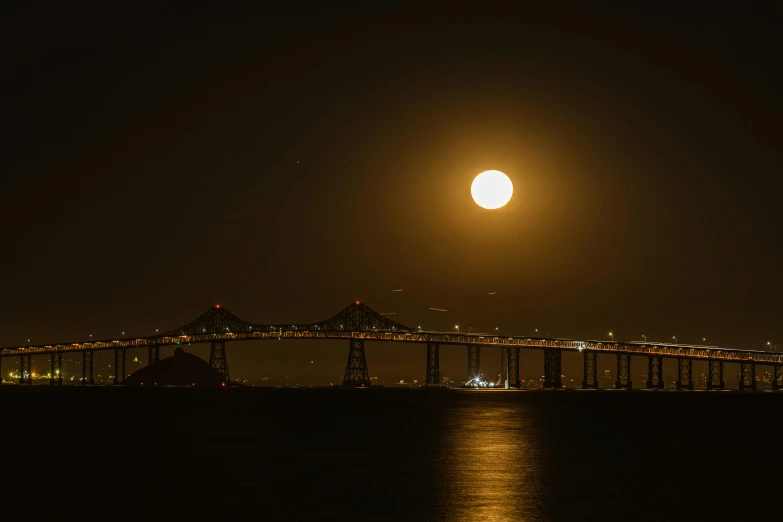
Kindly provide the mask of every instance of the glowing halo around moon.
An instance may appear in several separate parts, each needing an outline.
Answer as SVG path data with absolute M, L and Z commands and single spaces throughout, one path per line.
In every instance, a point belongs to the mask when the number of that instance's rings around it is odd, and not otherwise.
M 471 194 L 475 202 L 484 209 L 493 210 L 505 206 L 510 200 L 513 193 L 513 185 L 509 177 L 502 172 L 495 170 L 488 170 L 476 176 L 471 186 Z

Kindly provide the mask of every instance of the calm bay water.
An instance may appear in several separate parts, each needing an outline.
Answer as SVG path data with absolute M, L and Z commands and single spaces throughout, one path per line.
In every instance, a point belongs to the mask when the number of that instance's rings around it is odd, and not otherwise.
M 374 389 L 160 389 L 5 387 L 1 390 L 4 513 L 23 510 L 25 520 L 52 520 L 75 517 L 85 520 L 355 520 L 359 521 L 652 520 L 750 520 L 757 517 L 779 517 L 783 511 L 776 506 L 781 470 L 779 453 L 783 394 L 723 392 L 497 391 Z

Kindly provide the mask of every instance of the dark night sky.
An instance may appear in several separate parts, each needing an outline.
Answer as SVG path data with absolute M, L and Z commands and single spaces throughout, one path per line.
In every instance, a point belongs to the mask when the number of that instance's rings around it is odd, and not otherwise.
M 93 5 L 31 3 L 4 17 L 5 125 L 12 135 L 4 147 L 0 202 L 4 225 L 0 245 L 0 341 L 5 345 L 117 336 L 121 330 L 140 335 L 184 324 L 216 302 L 253 322 L 312 322 L 326 318 L 357 298 L 404 323 L 445 330 L 456 322 L 485 332 L 497 326 L 514 334 L 532 334 L 534 327 L 553 336 L 603 339 L 611 328 L 619 339 L 671 340 L 760 348 L 768 339 L 783 345 L 779 178 L 782 171 L 783 53 L 776 36 L 783 8 L 694 2 L 690 8 L 547 7 L 538 2 L 379 2 L 313 7 L 299 1 L 260 6 L 162 6 L 157 3 L 111 2 Z M 303 370 L 315 356 L 328 376 L 339 376 L 347 349 L 343 344 L 266 346 L 248 343 L 232 347 L 233 373 L 259 374 Z M 367 345 L 371 374 L 424 377 L 424 348 Z M 470 184 L 476 173 L 493 168 L 505 171 L 515 183 L 515 197 L 500 211 L 484 211 L 471 202 Z M 466 362 L 460 349 L 452 371 L 460 375 Z

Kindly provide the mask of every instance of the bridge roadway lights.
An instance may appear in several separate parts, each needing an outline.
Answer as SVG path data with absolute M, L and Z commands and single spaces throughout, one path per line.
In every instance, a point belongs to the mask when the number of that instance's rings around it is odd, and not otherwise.
M 631 362 L 630 361 L 630 354 L 626 353 L 618 353 L 616 356 L 617 362 L 617 366 L 615 386 L 616 389 L 631 389 L 632 385 L 630 369 Z
M 468 357 L 468 382 L 480 377 L 480 345 L 467 345 Z
M 348 342 L 350 343 L 349 353 L 343 383 L 344 386 L 355 387 L 368 387 L 371 385 L 366 360 L 364 348 L 364 339 L 352 339 Z
M 646 389 L 664 389 L 664 384 L 662 376 L 662 357 L 659 355 L 650 355 L 648 358 L 648 379 L 646 382 Z
M 722 390 L 725 388 L 725 384 L 723 376 L 723 360 L 714 360 L 710 359 L 708 363 L 709 370 L 708 373 L 707 390 Z
M 427 343 L 427 357 L 426 380 L 426 384 L 435 386 L 440 385 L 439 364 L 439 343 Z
M 552 389 L 562 388 L 562 377 L 561 379 L 562 369 L 561 358 L 562 354 L 559 349 L 544 348 L 544 377 L 543 388 Z
M 691 390 L 693 389 L 692 372 L 692 359 L 688 358 L 678 358 L 678 378 L 676 382 L 676 388 L 679 390 L 686 389 Z
M 597 352 L 588 350 L 584 350 L 583 353 L 583 374 L 582 389 L 598 389 L 599 387 L 597 365 Z
M 51 359 L 50 385 L 62 385 L 62 352 L 55 352 L 50 355 Z
M 31 362 L 32 354 L 22 354 L 20 364 L 20 375 L 19 384 L 32 384 Z
M 123 383 L 125 378 L 126 373 L 125 369 L 126 355 L 126 347 L 121 347 L 119 348 L 115 348 L 115 367 L 114 384 L 119 385 Z
M 94 350 L 84 350 L 82 353 L 82 385 L 94 385 L 93 370 Z
M 225 341 L 212 341 L 211 346 L 209 361 L 210 366 L 218 371 L 223 377 L 227 385 L 230 384 L 230 377 L 226 354 Z
M 520 346 L 509 346 L 506 353 L 507 359 L 507 368 L 508 384 L 509 388 L 520 388 L 519 365 L 519 356 Z
M 749 390 L 753 391 L 756 390 L 755 369 L 755 363 L 748 361 L 741 361 L 741 377 L 739 385 L 739 391 Z

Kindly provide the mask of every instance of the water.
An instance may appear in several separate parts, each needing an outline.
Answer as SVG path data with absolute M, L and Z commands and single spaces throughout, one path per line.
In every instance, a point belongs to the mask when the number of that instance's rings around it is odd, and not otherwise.
M 204 520 L 511 521 L 586 520 L 722 520 L 780 516 L 776 503 L 781 472 L 779 450 L 783 394 L 722 392 L 497 391 L 374 389 L 160 389 L 5 387 L 0 390 L 3 451 L 3 512 L 28 520 Z

